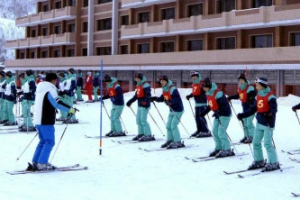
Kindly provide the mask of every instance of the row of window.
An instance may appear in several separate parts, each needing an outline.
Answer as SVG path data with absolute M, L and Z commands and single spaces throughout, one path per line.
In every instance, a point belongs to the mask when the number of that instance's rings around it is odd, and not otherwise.
M 69 57 L 74 57 L 75 55 L 75 50 L 73 49 L 68 49 L 66 52 L 66 56 Z M 49 56 L 49 52 L 47 51 L 41 51 L 41 56 L 39 57 L 44 58 L 48 58 Z M 61 57 L 61 51 L 59 50 L 54 50 L 53 53 L 53 57 Z M 35 51 L 31 51 L 29 57 L 30 58 L 37 58 L 37 52 Z M 25 59 L 26 56 L 25 52 L 21 52 L 19 56 L 20 59 Z
M 112 2 L 112 0 L 97 0 L 97 4 L 102 4 Z M 83 7 L 88 7 L 89 3 L 89 1 L 87 0 L 83 0 Z
M 53 27 L 53 34 L 61 34 L 62 32 L 62 30 L 61 25 L 58 25 Z M 69 32 L 74 33 L 76 31 L 74 22 L 73 24 L 69 24 L 67 27 L 67 30 L 64 32 Z M 50 35 L 49 28 L 47 27 L 43 27 L 42 30 L 42 36 L 46 36 Z M 36 37 L 40 35 L 37 35 L 37 31 L 36 29 L 32 29 L 30 32 L 30 37 Z

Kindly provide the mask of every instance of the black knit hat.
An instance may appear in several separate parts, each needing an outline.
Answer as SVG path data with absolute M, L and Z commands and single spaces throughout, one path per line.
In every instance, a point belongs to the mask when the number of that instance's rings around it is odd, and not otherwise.
M 25 71 L 25 72 L 27 76 L 31 76 L 33 73 L 34 72 L 30 69 L 28 70 Z
M 159 77 L 159 81 L 164 80 L 165 80 L 167 83 L 169 79 L 168 79 L 167 75 L 160 75 Z
M 0 76 L 1 74 L 4 78 L 5 76 L 5 72 L 4 71 L 0 71 Z
M 78 69 L 78 73 L 81 73 L 83 71 L 80 69 Z
M 190 71 L 190 75 L 191 77 L 195 76 L 199 77 L 199 72 L 197 71 Z
M 11 71 L 7 71 L 6 74 L 6 76 L 11 77 L 13 76 L 13 73 Z
M 257 77 L 255 81 L 255 83 L 258 83 L 265 88 L 267 88 L 268 84 L 268 79 L 263 77 Z
M 143 74 L 139 72 L 137 73 L 135 73 L 134 77 L 137 78 L 139 78 L 141 81 L 143 78 Z
M 24 78 L 25 77 L 25 73 L 21 73 L 21 75 L 20 73 L 18 77 L 20 78 Z
M 65 77 L 65 71 L 60 71 L 58 74 L 59 76 L 64 77 Z
M 238 76 L 238 80 L 241 79 L 243 79 L 246 83 L 247 81 L 246 77 L 244 73 L 242 73 Z
M 107 74 L 106 73 L 103 79 L 103 82 L 111 82 L 112 81 L 111 77 Z
M 57 78 L 58 78 L 56 73 L 47 73 L 46 77 L 46 81 L 49 82 L 51 82 L 53 80 L 57 80 Z
M 75 72 L 74 68 L 69 68 L 71 69 L 67 70 L 73 74 L 75 74 Z
M 203 79 L 202 84 L 203 87 L 210 88 L 212 87 L 212 83 L 209 77 L 207 77 Z

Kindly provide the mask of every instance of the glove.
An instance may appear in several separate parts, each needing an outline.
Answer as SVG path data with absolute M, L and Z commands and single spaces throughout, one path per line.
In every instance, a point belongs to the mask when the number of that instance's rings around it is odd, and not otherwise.
M 298 109 L 297 106 L 293 106 L 292 109 L 295 113 Z
M 157 97 L 150 97 L 150 101 L 152 102 L 157 101 Z
M 204 113 L 200 113 L 200 117 L 204 118 L 206 114 Z
M 237 114 L 237 116 L 238 120 L 242 120 L 244 118 L 242 113 L 241 113 Z
M 166 101 L 164 101 L 166 105 L 171 106 L 172 106 L 172 102 L 170 101 L 164 100 Z
M 186 98 L 188 100 L 192 97 L 194 96 L 191 94 L 189 95 L 187 95 Z
M 126 104 L 127 107 L 130 107 L 132 103 L 128 101 Z
M 63 91 L 59 91 L 58 95 L 61 96 L 65 95 L 64 94 L 64 92 Z
M 219 119 L 220 116 L 218 112 L 215 112 L 212 116 L 216 118 L 217 119 Z
M 271 121 L 273 119 L 274 115 L 271 111 L 268 112 L 264 114 L 264 115 L 267 121 Z
M 228 103 L 229 102 L 233 99 L 229 96 L 227 98 Z
M 70 108 L 68 114 L 73 115 L 77 112 L 76 111 L 74 108 Z
M 147 103 L 146 101 L 142 101 L 141 103 L 144 107 Z

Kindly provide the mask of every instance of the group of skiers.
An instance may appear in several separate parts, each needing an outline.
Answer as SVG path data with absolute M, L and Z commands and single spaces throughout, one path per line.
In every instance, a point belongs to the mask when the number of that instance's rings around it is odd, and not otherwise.
M 272 142 L 273 131 L 275 126 L 275 121 L 277 109 L 277 104 L 275 96 L 268 86 L 268 82 L 267 78 L 256 78 L 255 83 L 256 90 L 249 82 L 244 74 L 240 74 L 238 78 L 238 90 L 236 95 L 226 96 L 208 76 L 202 80 L 198 71 L 191 71 L 190 74 L 192 81 L 192 93 L 186 96 L 187 101 L 194 97 L 195 102 L 195 118 L 197 129 L 191 136 L 196 138 L 209 137 L 213 136 L 215 144 L 214 150 L 208 155 L 211 157 L 221 158 L 235 155 L 232 149 L 227 131 L 228 126 L 232 116 L 232 110 L 231 99 L 240 99 L 243 108 L 243 112 L 236 115 L 237 119 L 241 121 L 244 129 L 244 136 L 240 142 L 247 144 L 252 143 L 254 154 L 253 153 L 254 160 L 248 169 L 252 169 L 263 168 L 263 171 L 270 171 L 280 169 L 277 155 Z M 136 117 L 136 123 L 138 127 L 138 134 L 132 139 L 141 142 L 151 141 L 155 140 L 148 122 L 147 117 L 152 103 L 159 102 L 164 102 L 169 109 L 168 120 L 166 124 L 167 135 L 165 143 L 161 145 L 161 148 L 172 149 L 186 147 L 182 141 L 178 127 L 184 111 L 182 100 L 177 89 L 166 75 L 159 76 L 159 81 L 162 88 L 162 93 L 160 97 L 151 96 L 151 89 L 145 76 L 139 72 L 134 74 L 134 78 L 136 82 L 136 90 L 134 95 L 130 100 L 126 102 L 126 106 L 132 110 L 131 106 L 133 102 L 138 101 L 138 105 Z M 118 83 L 117 79 L 106 74 L 103 79 L 109 92 L 101 99 L 103 104 L 105 99 L 110 99 L 113 104 L 110 117 L 111 125 L 111 130 L 105 135 L 111 137 L 126 136 L 126 134 L 122 129 L 120 118 L 125 104 L 122 89 Z M 205 117 L 211 110 L 214 118 L 212 128 L 212 132 L 209 131 Z M 267 162 L 264 160 L 261 142 L 263 138 L 268 157 Z M 257 123 L 254 127 L 253 120 L 256 112 Z M 300 104 L 293 107 L 293 112 L 300 108 Z

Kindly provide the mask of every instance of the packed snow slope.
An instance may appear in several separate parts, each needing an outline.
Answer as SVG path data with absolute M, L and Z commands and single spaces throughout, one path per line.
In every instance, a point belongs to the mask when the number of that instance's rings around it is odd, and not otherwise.
M 294 166 L 294 168 L 286 170 L 266 173 L 241 179 L 234 175 L 224 175 L 223 170 L 229 171 L 245 169 L 250 165 L 253 159 L 248 145 L 240 145 L 236 146 L 238 153 L 245 152 L 249 154 L 241 157 L 233 157 L 204 162 L 194 163 L 184 158 L 186 156 L 207 156 L 214 148 L 214 142 L 212 138 L 194 139 L 188 139 L 188 134 L 192 134 L 195 130 L 195 123 L 189 103 L 185 98 L 186 94 L 190 93 L 191 89 L 179 89 L 184 102 L 185 112 L 181 120 L 188 132 L 184 130 L 183 125 L 178 125 L 185 144 L 195 144 L 196 147 L 183 149 L 151 152 L 145 152 L 138 149 L 138 147 L 151 148 L 159 148 L 164 140 L 152 142 L 132 144 L 119 144 L 112 142 L 110 138 L 103 138 L 103 153 L 99 156 L 99 139 L 88 139 L 83 135 L 100 136 L 100 103 L 86 104 L 77 104 L 76 107 L 81 111 L 77 113 L 77 117 L 83 124 L 69 125 L 51 163 L 57 166 L 64 166 L 79 163 L 90 168 L 86 171 L 70 172 L 57 172 L 41 174 L 9 175 L 6 171 L 25 169 L 33 154 L 38 141 L 37 137 L 18 161 L 16 160 L 32 139 L 36 133 L 7 133 L 1 130 L 0 136 L 1 156 L 0 175 L 0 200 L 30 200 L 34 199 L 53 200 L 89 200 L 100 199 L 104 200 L 135 199 L 141 200 L 198 199 L 220 200 L 229 199 L 245 200 L 262 199 L 292 199 L 291 192 L 300 193 L 299 177 L 300 171 L 300 164 L 292 161 L 288 157 L 300 158 L 300 154 L 291 156 L 281 152 L 282 149 L 287 150 L 300 149 L 300 126 L 291 107 L 300 102 L 300 98 L 292 95 L 285 97 L 278 98 L 278 111 L 274 136 L 279 160 L 283 167 Z M 134 115 L 130 109 L 125 107 L 122 116 L 123 121 L 129 134 L 137 134 L 137 128 Z M 228 133 L 234 142 L 238 142 L 243 136 L 243 131 L 237 118 L 233 115 L 228 129 Z M 150 112 L 159 126 L 166 135 L 165 127 L 156 109 L 152 106 Z M 102 114 L 103 122 L 103 135 L 110 131 L 110 122 L 103 108 Z M 56 128 L 56 145 L 52 152 L 51 158 L 66 125 L 58 125 L 62 122 L 57 122 Z M 164 138 L 152 119 L 148 117 L 153 133 L 157 139 Z M 155 103 L 166 121 L 169 110 L 166 105 L 162 103 Z M 232 101 L 236 112 L 240 112 L 242 108 L 239 101 Z M 105 100 L 105 105 L 109 112 L 111 106 L 111 100 Z M 133 91 L 124 95 L 126 101 L 133 96 Z M 161 89 L 156 89 L 153 95 L 160 96 Z M 119 140 L 127 140 L 133 137 L 113 138 Z M 136 113 L 137 103 L 133 103 L 132 107 Z M 193 99 L 191 99 L 191 106 L 195 105 Z M 213 119 L 210 112 L 210 121 Z

